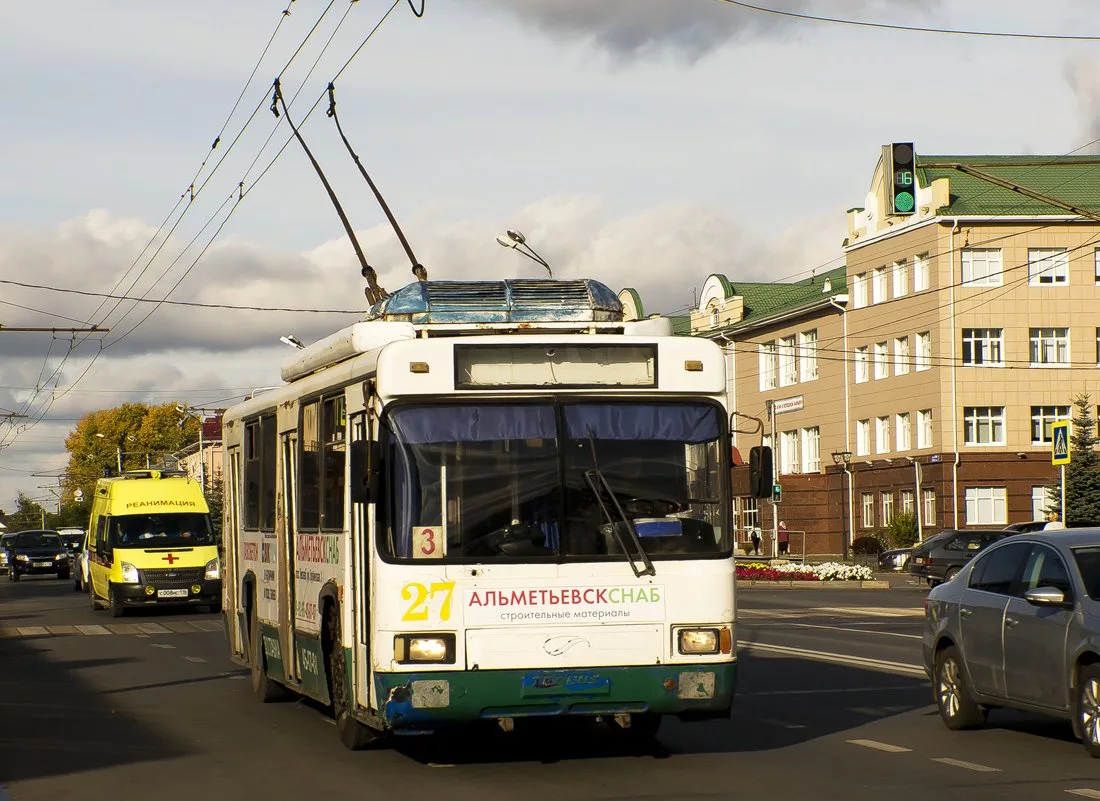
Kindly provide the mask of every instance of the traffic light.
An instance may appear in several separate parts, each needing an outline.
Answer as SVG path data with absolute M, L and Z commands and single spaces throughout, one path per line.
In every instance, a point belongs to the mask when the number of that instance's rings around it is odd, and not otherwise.
M 772 502 L 776 503 L 781 503 L 781 484 L 776 483 L 773 488 Z
M 766 499 L 772 497 L 773 489 L 773 478 L 772 451 L 770 447 L 764 446 L 755 446 L 750 449 L 750 495 L 755 498 Z
M 895 143 L 890 146 L 891 166 L 891 176 L 888 183 L 891 188 L 891 214 L 907 216 L 915 213 L 916 203 L 915 155 L 913 143 Z

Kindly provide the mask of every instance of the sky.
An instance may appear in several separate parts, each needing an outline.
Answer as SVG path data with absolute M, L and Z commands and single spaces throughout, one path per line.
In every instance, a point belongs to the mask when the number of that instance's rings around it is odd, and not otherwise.
M 11 509 L 18 490 L 57 503 L 45 488 L 67 462 L 63 439 L 83 413 L 132 401 L 224 408 L 258 387 L 275 385 L 289 351 L 282 334 L 312 342 L 356 320 L 366 307 L 357 261 L 332 206 L 301 148 L 269 109 L 276 76 L 295 122 L 329 178 L 383 284 L 390 291 L 414 280 L 398 243 L 326 115 L 325 87 L 334 78 L 340 121 L 433 279 L 537 277 L 542 268 L 494 242 L 508 228 L 522 230 L 559 277 L 585 277 L 640 290 L 647 312 L 683 311 L 712 271 L 740 280 L 779 280 L 840 263 L 846 209 L 863 204 L 881 144 L 913 140 L 919 153 L 1066 153 L 1100 137 L 1100 61 L 1094 43 L 925 34 L 790 19 L 711 0 L 428 0 L 421 19 L 401 0 L 361 48 L 392 0 L 192 0 L 185 4 L 59 0 L 11 6 L 0 29 L 0 282 L 0 296 L 0 325 L 111 329 L 92 333 L 0 333 L 0 411 L 27 415 L 0 424 L 0 509 Z M 829 17 L 924 27 L 1100 36 L 1091 0 L 907 0 L 758 0 L 772 8 Z M 187 302 L 302 310 L 255 311 L 119 301 L 41 287 Z

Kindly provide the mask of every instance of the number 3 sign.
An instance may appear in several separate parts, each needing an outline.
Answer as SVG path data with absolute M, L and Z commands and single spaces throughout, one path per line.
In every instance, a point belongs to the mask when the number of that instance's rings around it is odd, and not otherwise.
M 446 556 L 446 533 L 444 528 L 440 526 L 412 527 L 412 559 L 438 559 Z

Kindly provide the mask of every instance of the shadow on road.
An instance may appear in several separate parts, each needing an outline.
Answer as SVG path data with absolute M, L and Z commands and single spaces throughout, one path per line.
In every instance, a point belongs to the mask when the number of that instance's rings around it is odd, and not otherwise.
M 135 661 L 129 658 L 109 659 L 58 659 L 55 651 L 44 649 L 32 638 L 0 638 L 0 767 L 0 785 L 23 780 L 36 779 L 182 756 L 191 753 L 182 743 L 172 741 L 161 732 L 130 717 L 115 704 L 81 678 L 81 671 L 95 667 L 121 666 Z
M 667 719 L 655 742 L 635 746 L 620 735 L 596 726 L 587 727 L 564 720 L 520 720 L 509 735 L 493 723 L 423 738 L 392 738 L 392 747 L 406 757 L 422 764 L 481 764 L 528 761 L 551 763 L 560 761 L 620 757 L 666 758 L 674 755 L 765 752 L 784 748 L 857 728 L 871 722 L 921 709 L 933 703 L 929 684 L 921 679 L 814 661 L 741 654 L 738 694 L 729 720 L 689 723 Z

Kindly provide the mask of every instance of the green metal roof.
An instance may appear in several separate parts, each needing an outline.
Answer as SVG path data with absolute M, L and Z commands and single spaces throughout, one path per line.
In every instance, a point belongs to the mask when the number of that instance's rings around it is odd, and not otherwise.
M 959 164 L 984 172 L 1032 191 L 1051 196 L 1082 209 L 1100 212 L 1100 156 L 1063 156 L 917 155 L 918 184 L 927 187 L 934 179 L 949 178 L 950 204 L 937 212 L 941 215 L 1068 215 L 1073 214 L 1061 207 L 1048 204 L 991 183 L 979 177 L 962 172 L 950 165 Z
M 671 322 L 674 335 L 691 335 L 691 321 L 689 315 L 676 315 L 670 317 Z
M 731 331 L 753 324 L 770 317 L 810 306 L 820 301 L 846 292 L 846 268 L 842 266 L 807 279 L 793 283 L 731 282 L 732 294 L 744 298 L 743 320 L 716 331 Z M 825 279 L 831 280 L 832 290 L 828 293 L 822 292 Z M 704 336 L 707 331 L 700 331 Z

